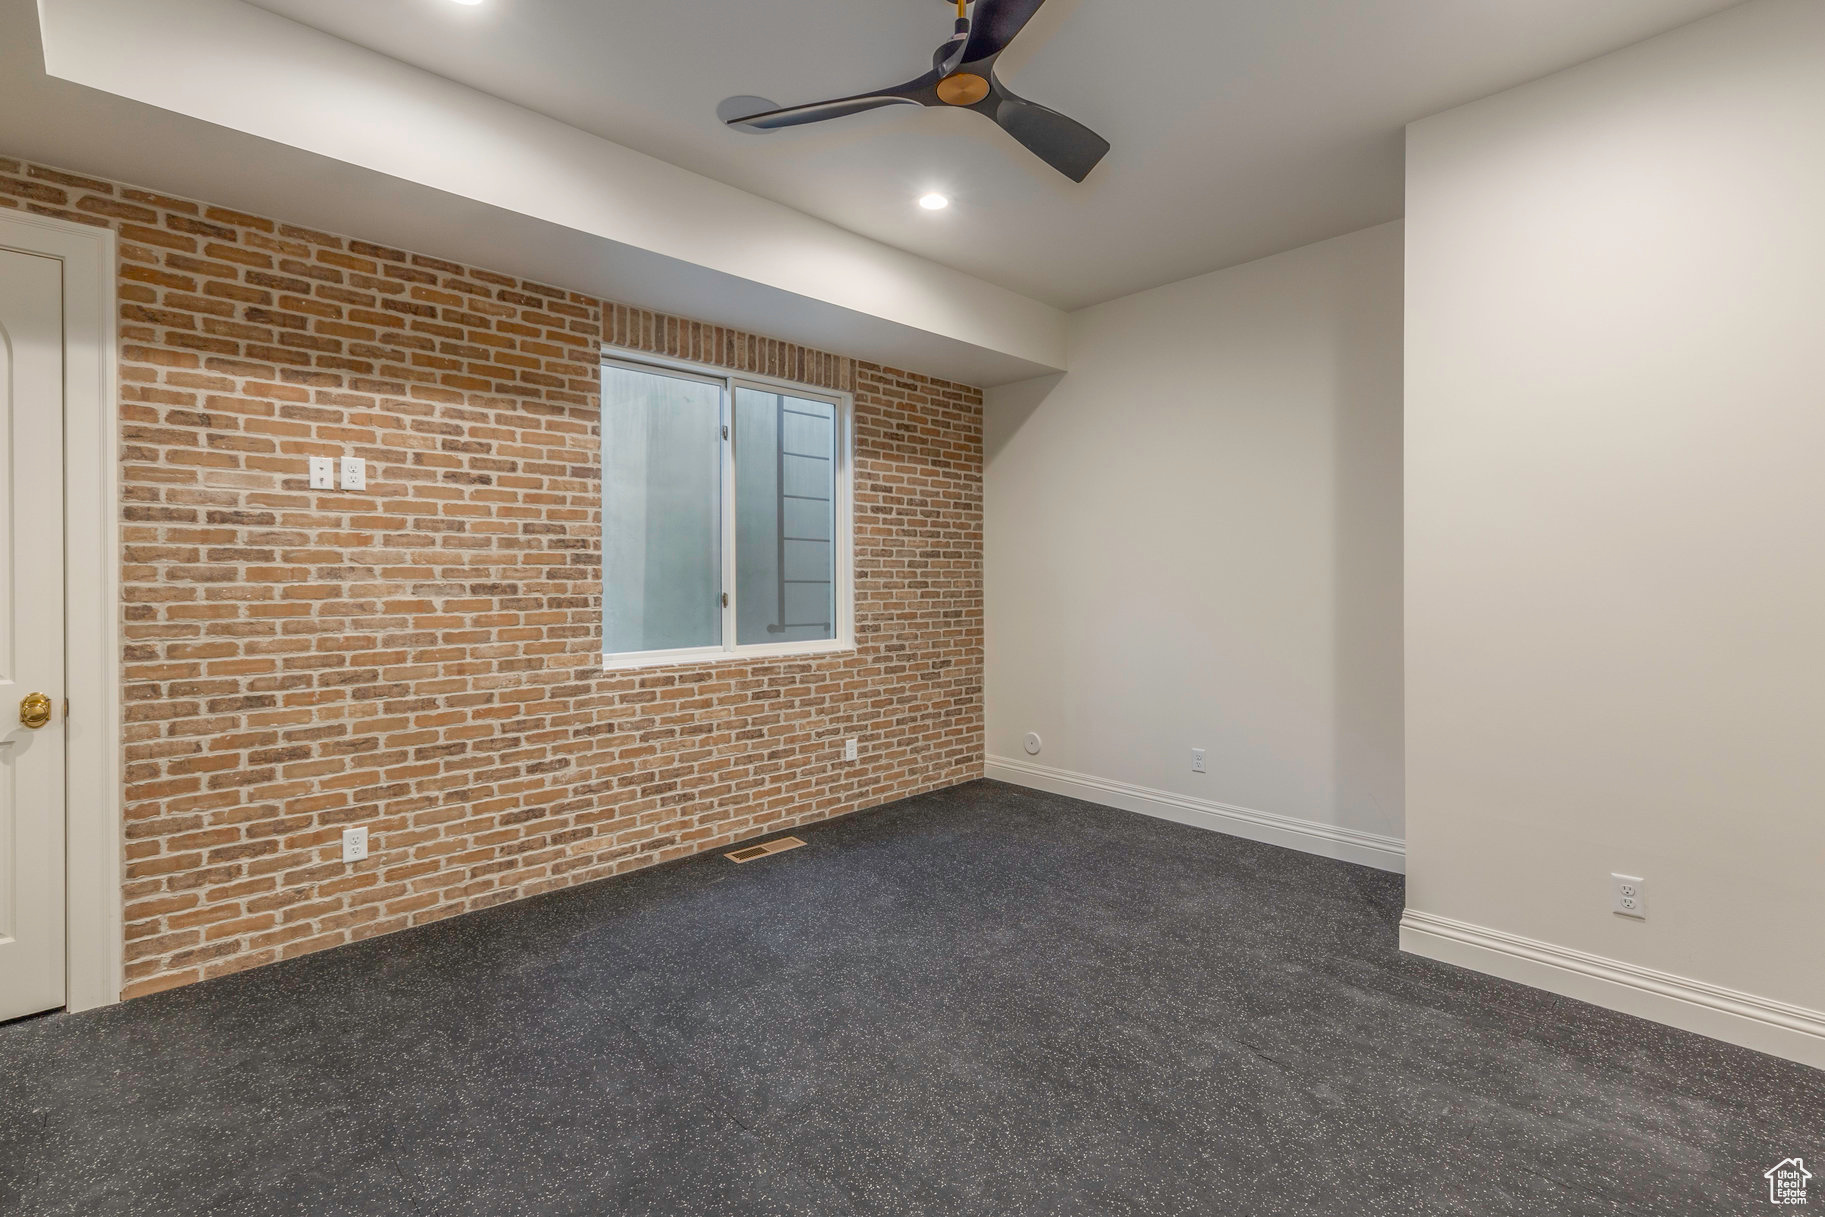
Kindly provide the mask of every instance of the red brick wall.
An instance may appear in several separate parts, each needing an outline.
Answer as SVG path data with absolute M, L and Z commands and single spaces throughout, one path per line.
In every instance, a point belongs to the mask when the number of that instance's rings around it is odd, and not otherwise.
M 0 204 L 113 228 L 120 236 L 127 995 L 143 994 L 643 866 L 980 776 L 982 766 L 981 403 L 977 390 L 604 302 L 553 287 L 0 158 Z M 608 342 L 854 392 L 857 652 L 805 660 L 708 664 L 605 675 L 601 668 L 597 351 Z M 366 492 L 309 491 L 306 457 L 349 454 L 370 462 Z M 354 823 L 371 827 L 371 858 L 343 865 L 339 833 Z M 842 739 L 860 737 L 862 761 L 842 762 Z

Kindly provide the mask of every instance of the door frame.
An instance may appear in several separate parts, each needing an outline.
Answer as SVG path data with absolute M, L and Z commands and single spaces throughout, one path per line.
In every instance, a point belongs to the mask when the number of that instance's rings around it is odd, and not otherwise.
M 73 1012 L 119 1002 L 123 980 L 123 802 L 121 743 L 121 641 L 117 318 L 116 310 L 117 238 L 111 229 L 8 210 L 0 213 L 0 247 L 58 259 L 63 263 L 66 690 L 66 1008 Z

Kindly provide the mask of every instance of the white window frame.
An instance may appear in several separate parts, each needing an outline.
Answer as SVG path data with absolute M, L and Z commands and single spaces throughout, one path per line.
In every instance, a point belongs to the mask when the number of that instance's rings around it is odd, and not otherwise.
M 602 366 L 675 376 L 716 384 L 721 387 L 722 559 L 722 582 L 727 601 L 722 607 L 722 641 L 720 645 L 622 653 L 602 652 L 605 672 L 673 665 L 740 662 L 854 651 L 853 395 L 809 385 L 656 356 L 645 352 L 604 347 L 601 358 Z M 737 442 L 733 405 L 736 390 L 743 387 L 766 393 L 787 395 L 832 404 L 835 414 L 835 636 L 829 639 L 738 645 L 737 641 L 738 606 L 734 451 Z

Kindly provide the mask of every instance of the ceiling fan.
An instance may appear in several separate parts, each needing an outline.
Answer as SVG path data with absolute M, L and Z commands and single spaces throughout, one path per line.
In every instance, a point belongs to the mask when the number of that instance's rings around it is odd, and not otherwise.
M 971 0 L 956 0 L 957 16 L 954 35 L 934 53 L 932 70 L 911 81 L 886 89 L 806 105 L 778 108 L 762 99 L 730 98 L 718 113 L 733 128 L 762 132 L 823 121 L 891 105 L 957 106 L 990 118 L 1046 163 L 1073 180 L 1081 183 L 1109 150 L 1109 142 L 1075 120 L 1014 95 L 996 76 L 993 64 L 1046 0 L 974 0 L 974 17 L 970 12 Z

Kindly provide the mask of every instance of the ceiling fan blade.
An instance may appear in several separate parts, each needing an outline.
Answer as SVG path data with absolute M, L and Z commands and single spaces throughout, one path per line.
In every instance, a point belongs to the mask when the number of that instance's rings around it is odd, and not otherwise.
M 937 78 L 934 72 L 917 80 L 885 90 L 725 119 L 727 126 L 756 131 L 770 131 L 829 120 L 888 106 L 901 105 L 939 105 L 933 86 Z
M 998 80 L 991 77 L 993 93 L 975 108 L 990 114 L 998 124 L 1024 146 L 1061 173 L 1077 182 L 1082 182 L 1110 149 L 1110 143 L 1087 127 L 1064 115 L 1014 95 Z
M 971 31 L 962 62 L 975 63 L 999 54 L 1020 32 L 1046 0 L 976 0 L 971 16 Z

